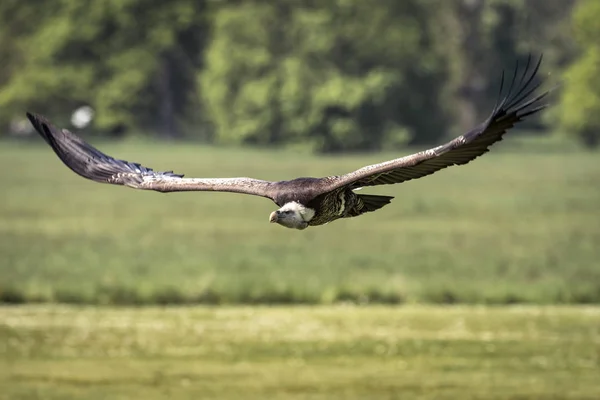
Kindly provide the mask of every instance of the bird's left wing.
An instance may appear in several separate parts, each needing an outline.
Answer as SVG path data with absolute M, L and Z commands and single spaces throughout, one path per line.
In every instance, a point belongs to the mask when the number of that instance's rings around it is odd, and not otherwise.
M 541 63 L 541 56 L 529 74 L 530 57 L 522 74 L 518 79 L 516 68 L 507 94 L 496 106 L 488 119 L 479 126 L 465 134 L 443 145 L 407 156 L 377 164 L 364 167 L 348 174 L 323 178 L 322 189 L 327 192 L 345 186 L 355 189 L 360 187 L 399 183 L 429 175 L 449 166 L 465 164 L 487 152 L 489 147 L 494 143 L 501 140 L 506 131 L 524 118 L 545 108 L 548 104 L 539 104 L 550 91 L 535 96 L 534 92 L 541 85 L 533 82 L 535 76 Z M 500 94 L 504 82 L 503 73 Z
M 101 152 L 71 132 L 65 129 L 58 129 L 42 116 L 30 113 L 26 113 L 28 118 L 36 130 L 50 146 L 67 167 L 82 177 L 98 182 L 126 186 L 138 189 L 151 190 L 162 192 L 197 191 L 210 191 L 231 192 L 261 196 L 272 199 L 273 182 L 243 177 L 235 178 L 183 178 L 183 175 L 176 174 L 171 171 L 163 172 L 156 172 L 151 169 L 136 163 L 116 159 Z

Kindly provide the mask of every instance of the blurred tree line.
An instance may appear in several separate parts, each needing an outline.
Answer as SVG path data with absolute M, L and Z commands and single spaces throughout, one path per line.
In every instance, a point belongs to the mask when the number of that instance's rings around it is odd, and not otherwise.
M 131 131 L 176 138 L 186 136 L 212 142 L 265 145 L 303 144 L 321 152 L 372 150 L 408 144 L 427 144 L 470 128 L 488 115 L 496 99 L 501 70 L 512 70 L 517 60 L 522 64 L 529 53 L 545 55 L 542 73 L 553 73 L 548 79 L 552 84 L 564 80 L 559 107 L 539 125 L 560 125 L 564 130 L 582 137 L 589 146 L 598 143 L 600 123 L 600 79 L 597 73 L 600 60 L 600 0 L 378 0 L 374 2 L 359 0 L 184 0 L 100 0 L 92 2 L 73 0 L 3 0 L 0 5 L 0 124 L 6 127 L 26 110 L 38 111 L 67 126 L 73 109 L 87 104 L 94 109 L 93 130 L 105 134 L 119 135 Z

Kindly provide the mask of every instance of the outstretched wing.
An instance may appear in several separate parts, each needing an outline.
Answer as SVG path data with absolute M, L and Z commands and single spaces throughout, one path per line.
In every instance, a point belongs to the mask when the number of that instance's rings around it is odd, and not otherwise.
M 501 140 L 506 131 L 525 118 L 546 108 L 548 104 L 540 104 L 550 91 L 537 95 L 533 94 L 541 83 L 534 84 L 533 80 L 540 67 L 542 56 L 537 62 L 530 74 L 531 58 L 530 56 L 521 77 L 517 78 L 518 64 L 506 95 L 495 107 L 489 118 L 483 123 L 469 132 L 443 145 L 404 157 L 381 163 L 364 167 L 348 174 L 323 178 L 325 191 L 329 191 L 345 186 L 356 188 L 369 186 L 399 183 L 429 175 L 449 166 L 465 164 L 489 151 L 489 147 L 494 143 Z M 503 72 L 500 90 L 500 96 L 503 90 L 504 78 Z
M 183 175 L 175 174 L 171 171 L 163 172 L 156 172 L 151 169 L 136 163 L 116 159 L 101 152 L 66 129 L 58 129 L 42 116 L 33 114 L 27 113 L 28 118 L 36 130 L 51 147 L 64 164 L 80 176 L 97 182 L 127 186 L 138 189 L 153 190 L 161 192 L 196 191 L 212 191 L 231 192 L 262 196 L 272 199 L 271 193 L 274 183 L 272 182 L 243 177 L 237 178 L 183 178 Z

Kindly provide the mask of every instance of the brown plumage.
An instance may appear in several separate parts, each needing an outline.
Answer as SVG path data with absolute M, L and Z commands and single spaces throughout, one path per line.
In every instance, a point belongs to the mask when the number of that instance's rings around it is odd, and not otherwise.
M 393 197 L 357 194 L 353 191 L 362 187 L 399 183 L 429 175 L 446 167 L 465 164 L 485 153 L 492 144 L 501 140 L 507 131 L 524 118 L 538 112 L 548 105 L 540 102 L 549 93 L 534 94 L 540 84 L 533 83 L 541 62 L 541 56 L 530 74 L 531 58 L 520 77 L 516 68 L 507 93 L 494 108 L 487 120 L 472 130 L 443 145 L 407 156 L 364 167 L 344 175 L 321 178 L 299 178 L 288 181 L 273 182 L 244 177 L 236 178 L 186 178 L 172 172 L 156 172 L 139 164 L 113 158 L 101 152 L 66 129 L 58 129 L 42 116 L 30 113 L 26 114 L 35 128 L 63 162 L 72 170 L 83 177 L 97 182 L 128 186 L 133 188 L 163 192 L 196 191 L 212 191 L 231 192 L 261 196 L 271 199 L 281 208 L 271 214 L 270 221 L 287 227 L 299 229 L 324 224 L 340 218 L 352 217 L 376 210 L 390 203 Z M 504 78 L 503 73 L 500 92 L 502 93 Z

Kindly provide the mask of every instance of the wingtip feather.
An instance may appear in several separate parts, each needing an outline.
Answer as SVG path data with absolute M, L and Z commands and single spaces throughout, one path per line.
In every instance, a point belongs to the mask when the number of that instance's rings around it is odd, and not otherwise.
M 51 128 L 50 128 L 48 120 L 42 116 L 38 114 L 30 112 L 26 112 L 26 116 L 34 128 L 43 139 L 48 144 L 53 147 L 52 137 L 53 137 Z

